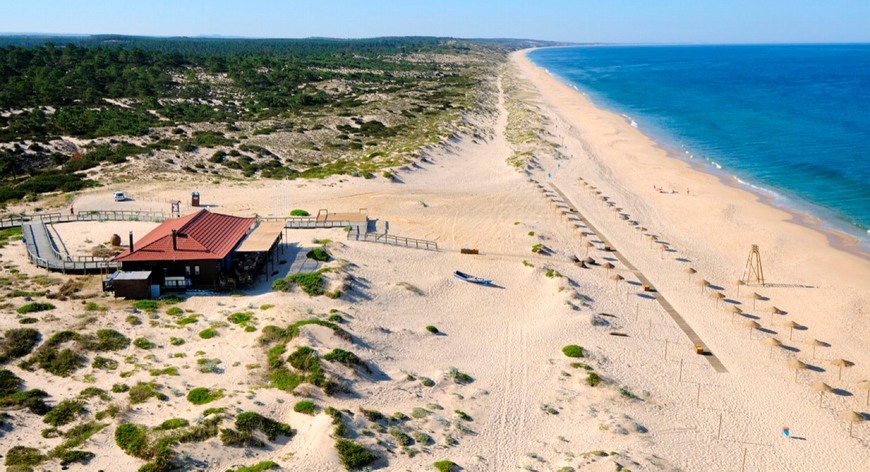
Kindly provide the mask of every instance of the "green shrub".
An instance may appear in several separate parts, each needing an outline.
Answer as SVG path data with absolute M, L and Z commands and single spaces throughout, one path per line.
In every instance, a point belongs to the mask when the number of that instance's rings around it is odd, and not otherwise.
M 154 397 L 162 401 L 168 400 L 168 397 L 158 391 L 161 387 L 160 385 L 153 382 L 139 382 L 129 390 L 130 403 L 134 404 L 146 402 L 149 398 Z
M 128 423 L 123 423 L 116 428 L 115 433 L 115 441 L 119 448 L 131 456 L 142 458 L 147 458 L 149 452 L 148 444 L 147 431 L 144 426 Z
M 6 452 L 6 455 L 4 463 L 8 466 L 18 466 L 27 467 L 39 465 L 46 458 L 39 451 L 38 449 L 24 446 L 14 446 Z M 23 470 L 33 470 L 24 468 Z
M 419 381 L 420 379 L 421 384 L 427 387 L 432 387 L 436 384 L 435 383 L 432 379 L 425 377 L 420 377 Z
M 473 382 L 474 379 L 469 375 L 460 371 L 454 367 L 450 367 L 448 371 L 449 376 L 455 383 L 460 384 L 467 384 Z
M 34 324 L 38 322 L 39 320 L 38 318 L 30 317 L 25 317 L 20 319 L 19 318 L 19 323 L 22 324 Z
M 133 305 L 134 308 L 145 311 L 156 311 L 159 307 L 159 303 L 154 300 L 138 300 Z
M 265 434 L 271 442 L 279 436 L 284 436 L 292 438 L 295 432 L 288 424 L 278 422 L 254 412 L 243 412 L 236 416 L 235 425 L 238 430 L 244 432 L 251 432 L 258 430 Z
M 94 453 L 88 451 L 76 450 L 64 450 L 59 454 L 60 464 L 64 468 L 70 464 L 75 463 L 86 464 L 95 457 Z
M 191 314 L 191 315 L 185 317 L 178 320 L 177 319 L 177 324 L 181 326 L 186 326 L 184 325 L 195 323 L 198 321 L 199 315 L 195 314 Z
M 225 407 L 210 407 L 212 408 L 208 408 L 202 413 L 203 417 L 206 417 L 213 414 L 219 414 L 223 413 L 226 409 Z
M 133 315 L 130 315 L 126 317 L 125 321 L 129 324 L 133 326 L 137 326 L 142 324 L 142 323 L 141 319 L 137 316 Z
M 19 328 L 5 331 L 3 339 L 0 342 L 0 363 L 8 362 L 10 360 L 23 357 L 31 353 L 34 347 L 38 344 L 40 337 L 39 331 L 31 328 Z
M 127 348 L 131 343 L 130 339 L 119 332 L 112 329 L 100 329 L 93 335 L 87 335 L 79 337 L 79 342 L 84 349 L 100 352 L 109 351 L 115 351 Z
M 301 209 L 295 209 L 291 211 L 290 215 L 299 217 L 310 216 L 309 212 L 306 211 Z
M 199 336 L 203 339 L 210 339 L 218 335 L 218 331 L 213 328 L 208 328 L 199 332 Z
M 531 251 L 534 253 L 540 253 L 543 249 L 543 245 L 539 243 L 532 246 Z
M 337 362 L 348 367 L 352 367 L 362 365 L 362 361 L 356 354 L 337 348 L 322 357 L 323 359 L 332 362 Z
M 624 386 L 620 386 L 617 390 L 623 396 L 627 398 L 634 399 L 638 398 L 637 395 L 632 392 L 628 387 Z
M 184 313 L 184 311 L 182 308 L 175 306 L 169 308 L 166 312 L 168 315 L 172 316 L 176 316 L 180 315 Z
M 440 332 L 437 327 L 430 325 L 429 325 L 424 328 L 427 330 L 427 331 L 433 334 L 439 334 Z
M 102 401 L 108 401 L 112 398 L 107 394 L 105 390 L 95 387 L 88 387 L 79 392 L 79 398 L 87 399 L 95 397 L 99 397 Z
M 310 415 L 314 415 L 316 411 L 316 406 L 313 401 L 308 400 L 304 400 L 299 402 L 294 405 L 294 412 L 302 413 Z
M 175 337 L 170 337 L 170 344 L 174 346 L 176 346 L 181 345 L 185 343 L 185 340 L 181 338 Z
M 293 274 L 281 279 L 274 280 L 272 287 L 274 291 L 287 291 L 294 286 L 298 286 L 306 293 L 311 296 L 324 295 L 325 282 L 321 275 L 321 271 L 316 272 L 305 272 Z
M 340 460 L 347 470 L 352 470 L 359 469 L 366 466 L 379 459 L 379 456 L 372 453 L 358 443 L 344 439 L 340 439 L 335 442 L 335 447 L 338 453 Z
M 202 373 L 219 373 L 221 369 L 217 366 L 223 362 L 219 359 L 202 358 L 197 360 L 197 370 Z
M 191 390 L 187 395 L 187 400 L 196 405 L 202 405 L 213 401 L 223 397 L 223 390 L 210 390 L 204 387 L 199 387 Z
M 239 313 L 234 313 L 227 318 L 231 323 L 238 324 L 243 324 L 249 322 L 253 318 L 253 314 L 249 312 L 237 312 Z
M 535 234 L 535 232 L 533 231 L 529 231 L 528 234 L 528 236 L 534 236 Z
M 467 421 L 473 421 L 472 417 L 460 410 L 455 410 L 454 412 L 457 416 L 459 418 L 462 420 Z
M 433 463 L 433 467 L 439 472 L 456 472 L 461 470 L 459 466 L 453 462 L 449 460 L 441 460 Z
M 173 418 L 163 422 L 158 426 L 153 429 L 158 430 L 170 430 L 188 426 L 190 424 L 188 420 L 181 418 Z
M 4 369 L 0 371 L 0 398 L 15 394 L 23 384 L 23 380 L 15 375 L 11 370 Z
M 87 360 L 84 356 L 68 348 L 59 350 L 54 347 L 47 345 L 36 350 L 26 363 L 27 368 L 30 364 L 35 363 L 41 368 L 55 375 L 64 377 L 69 375 L 85 365 Z
M 34 302 L 23 305 L 16 310 L 17 313 L 22 314 L 44 311 L 55 309 L 54 305 L 50 303 L 37 302 Z
M 84 402 L 73 400 L 64 400 L 52 409 L 44 416 L 43 421 L 46 423 L 56 427 L 64 425 L 74 420 L 75 416 L 84 409 Z
M 273 469 L 280 468 L 280 465 L 272 461 L 263 461 L 254 465 L 241 467 L 237 469 L 228 469 L 227 472 L 260 472 Z
M 601 381 L 600 377 L 597 373 L 593 372 L 589 372 L 586 377 L 586 382 L 588 385 L 593 387 L 598 385 Z
M 568 357 L 575 358 L 580 358 L 584 357 L 583 347 L 576 345 L 566 345 L 562 350 L 563 354 Z
M 157 345 L 146 338 L 141 337 L 134 340 L 133 343 L 137 348 L 149 350 L 155 347 Z
M 330 260 L 331 256 L 325 249 L 321 248 L 315 248 L 311 250 L 306 254 L 307 258 L 322 262 L 326 262 Z
M 548 268 L 545 272 L 545 276 L 549 278 L 558 278 L 562 277 L 562 274 L 555 270 L 551 268 Z
M 172 366 L 161 369 L 150 369 L 148 373 L 152 376 L 166 375 L 175 376 L 179 375 L 177 367 Z

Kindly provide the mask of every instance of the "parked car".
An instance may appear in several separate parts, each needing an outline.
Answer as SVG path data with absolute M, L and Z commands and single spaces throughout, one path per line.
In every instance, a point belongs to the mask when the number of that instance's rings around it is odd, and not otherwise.
M 114 201 L 126 201 L 128 198 L 125 194 L 124 192 L 114 192 Z

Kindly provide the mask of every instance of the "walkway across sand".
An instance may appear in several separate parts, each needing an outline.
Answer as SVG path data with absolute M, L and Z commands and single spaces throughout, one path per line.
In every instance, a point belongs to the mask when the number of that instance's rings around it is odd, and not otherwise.
M 698 335 L 686 321 L 673 307 L 660 292 L 656 291 L 652 294 L 662 307 L 671 317 L 680 329 L 683 331 L 693 344 L 698 345 L 707 346 Z M 574 205 L 567 197 L 554 183 L 549 183 L 553 189 L 571 208 L 575 209 L 576 216 L 586 225 L 589 230 L 595 233 L 605 246 L 614 247 L 604 236 L 601 232 L 590 223 L 580 212 L 576 210 L 578 206 Z M 625 267 L 632 271 L 641 283 L 649 286 L 654 287 L 651 281 L 620 253 L 614 249 L 613 253 Z M 715 354 L 709 352 L 702 357 L 707 359 L 713 368 L 720 373 L 728 373 L 727 369 Z

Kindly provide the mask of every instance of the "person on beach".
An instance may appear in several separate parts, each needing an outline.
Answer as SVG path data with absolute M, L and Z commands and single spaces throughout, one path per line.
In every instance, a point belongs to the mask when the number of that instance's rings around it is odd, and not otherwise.
M 790 437 L 790 428 L 786 426 L 784 426 L 782 430 L 784 435 L 788 438 Z

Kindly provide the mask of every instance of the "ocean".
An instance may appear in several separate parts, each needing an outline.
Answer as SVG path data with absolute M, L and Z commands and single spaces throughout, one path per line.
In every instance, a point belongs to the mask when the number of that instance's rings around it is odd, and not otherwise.
M 618 46 L 539 49 L 528 54 L 532 61 L 587 95 L 595 104 L 623 115 L 643 132 L 683 158 L 704 163 L 709 171 L 735 177 L 739 182 L 773 198 L 773 203 L 818 217 L 824 226 L 857 236 L 867 250 L 870 225 L 870 44 L 834 45 L 647 46 Z

